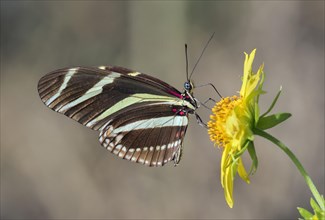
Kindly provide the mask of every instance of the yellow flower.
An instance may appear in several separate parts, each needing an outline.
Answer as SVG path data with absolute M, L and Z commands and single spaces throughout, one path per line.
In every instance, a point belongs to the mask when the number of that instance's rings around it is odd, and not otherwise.
M 233 205 L 233 182 L 237 172 L 242 179 L 248 183 L 250 182 L 248 174 L 242 162 L 241 155 L 245 152 L 247 148 L 251 148 L 250 155 L 253 160 L 257 164 L 253 142 L 254 137 L 252 129 L 257 122 L 259 114 L 258 103 L 258 97 L 262 92 L 263 94 L 262 87 L 264 76 L 262 64 L 255 75 L 252 70 L 252 66 L 256 50 L 255 48 L 249 55 L 245 53 L 244 70 L 243 72 L 242 85 L 239 96 L 225 97 L 213 107 L 212 112 L 213 112 L 208 123 L 208 131 L 211 141 L 220 147 L 224 148 L 221 161 L 221 184 L 224 189 L 225 197 L 228 204 L 232 209 Z
M 308 174 L 300 162 L 290 149 L 280 141 L 264 130 L 274 127 L 289 118 L 292 114 L 284 112 L 273 114 L 269 114 L 275 105 L 281 93 L 281 88 L 269 108 L 265 113 L 260 115 L 258 101 L 261 94 L 265 93 L 262 89 L 264 80 L 263 63 L 255 74 L 252 70 L 252 67 L 256 50 L 255 48 L 249 55 L 245 53 L 244 70 L 242 81 L 242 86 L 238 96 L 226 97 L 216 104 L 212 110 L 212 114 L 208 123 L 208 131 L 211 141 L 220 147 L 224 148 L 221 161 L 221 183 L 224 190 L 226 200 L 231 209 L 234 203 L 233 198 L 233 187 L 234 179 L 237 173 L 245 182 L 250 183 L 249 175 L 254 173 L 257 169 L 258 162 L 255 150 L 254 141 L 254 136 L 257 135 L 270 141 L 282 150 L 293 162 L 304 178 L 315 199 L 311 198 L 311 206 L 315 212 L 313 214 L 303 208 L 298 208 L 301 215 L 306 219 L 324 219 L 325 215 L 325 202 L 324 197 L 320 195 Z M 248 174 L 243 163 L 241 157 L 247 150 L 252 161 L 250 170 Z

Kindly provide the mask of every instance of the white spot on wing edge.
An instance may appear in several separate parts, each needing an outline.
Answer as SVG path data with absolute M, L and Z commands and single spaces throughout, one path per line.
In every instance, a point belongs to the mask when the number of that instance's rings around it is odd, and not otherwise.
M 126 152 L 127 152 L 127 149 L 124 145 L 121 150 L 121 151 Z
M 130 160 L 132 156 L 132 154 L 126 154 L 125 159 Z
M 120 150 L 122 147 L 122 145 L 120 144 L 116 146 L 113 152 L 114 154 L 118 154 Z
M 100 136 L 99 141 L 102 143 L 104 141 L 104 137 L 102 136 Z
M 126 148 L 127 147 L 123 147 L 119 153 L 118 155 L 121 159 L 122 158 L 125 156 L 126 152 Z M 125 148 L 125 150 L 123 149 Z
M 128 73 L 129 76 L 136 76 L 142 74 L 139 72 L 135 72 L 131 73 Z
M 115 144 L 117 144 L 121 141 L 124 136 L 123 134 L 119 134 L 121 135 L 117 135 L 115 138 Z
M 137 159 L 137 157 L 133 156 L 131 160 L 131 161 L 135 162 Z

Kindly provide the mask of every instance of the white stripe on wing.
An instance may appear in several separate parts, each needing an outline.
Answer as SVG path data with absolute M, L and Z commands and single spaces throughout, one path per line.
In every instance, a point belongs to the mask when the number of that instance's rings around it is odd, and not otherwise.
M 121 132 L 127 132 L 132 130 L 147 129 L 154 128 L 158 128 L 172 126 L 187 126 L 188 122 L 188 118 L 185 116 L 168 116 L 164 117 L 152 118 L 149 119 L 141 120 L 133 122 L 117 128 L 113 130 L 113 133 L 117 134 Z
M 113 72 L 106 76 L 97 83 L 91 88 L 83 95 L 77 99 L 60 108 L 59 112 L 64 112 L 64 111 L 77 105 L 84 101 L 89 99 L 101 93 L 103 89 L 103 86 L 110 84 L 114 82 L 115 78 L 118 78 L 121 74 Z
M 166 104 L 182 106 L 187 106 L 188 108 L 195 109 L 195 108 L 190 102 L 177 98 L 172 98 L 167 96 L 163 96 L 150 94 L 142 93 L 137 93 L 139 94 L 134 94 L 131 96 L 125 98 L 118 102 L 114 105 L 86 124 L 86 126 L 90 127 L 97 123 L 99 121 L 109 116 L 122 109 L 137 103 L 146 102 L 161 102 L 158 104 Z
M 77 72 L 78 68 L 73 68 L 69 69 L 69 70 L 65 76 L 64 80 L 58 91 L 50 98 L 44 103 L 48 106 L 53 102 L 53 101 L 59 97 L 61 93 L 66 87 L 72 76 Z

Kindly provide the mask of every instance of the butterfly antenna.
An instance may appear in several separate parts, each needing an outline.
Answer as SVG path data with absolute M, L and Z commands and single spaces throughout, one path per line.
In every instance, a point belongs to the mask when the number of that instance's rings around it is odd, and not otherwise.
M 192 76 L 194 71 L 198 64 L 206 49 L 208 45 L 212 39 L 215 33 L 216 32 L 214 32 L 209 39 L 201 53 L 201 54 L 198 59 L 190 75 L 189 80 Z
M 186 64 L 186 77 L 187 81 L 189 81 L 188 72 L 188 57 L 187 48 L 187 44 L 185 44 L 185 50 Z

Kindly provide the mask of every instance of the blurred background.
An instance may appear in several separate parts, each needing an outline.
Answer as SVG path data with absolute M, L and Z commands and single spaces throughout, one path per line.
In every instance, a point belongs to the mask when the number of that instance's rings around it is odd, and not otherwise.
M 254 70 L 264 61 L 266 75 L 265 90 L 269 92 L 261 98 L 261 106 L 265 111 L 282 85 L 283 91 L 274 112 L 289 112 L 293 114 L 292 118 L 269 132 L 289 146 L 306 168 L 321 194 L 324 194 L 324 1 L 157 1 L 153 2 L 145 1 L 1 1 L 1 219 L 96 219 L 154 219 L 196 218 L 203 219 L 279 219 L 298 218 L 297 206 L 310 209 L 309 202 L 311 194 L 300 174 L 288 157 L 274 145 L 260 138 L 256 138 L 256 148 L 259 160 L 258 170 L 248 185 L 237 177 L 235 182 L 234 193 L 235 204 L 233 209 L 228 208 L 220 182 L 220 159 L 222 150 L 214 147 L 205 130 L 192 117 L 184 143 L 184 154 L 180 165 L 175 168 L 171 164 L 160 168 L 151 168 L 122 160 L 110 153 L 100 146 L 97 133 L 47 108 L 41 101 L 37 92 L 37 81 L 46 73 L 62 67 L 79 66 L 117 65 L 130 68 L 159 78 L 182 90 L 185 79 L 185 65 L 184 44 L 188 42 L 190 70 L 193 67 L 206 42 L 214 31 L 215 36 L 195 71 L 192 79 L 198 84 L 213 83 L 224 96 L 234 95 L 240 90 L 244 53 L 257 48 Z M 217 99 L 217 95 L 210 87 L 196 89 L 195 96 L 201 100 L 211 97 Z M 198 111 L 206 122 L 210 112 L 203 108 Z M 248 168 L 250 159 L 245 156 L 245 163 Z

